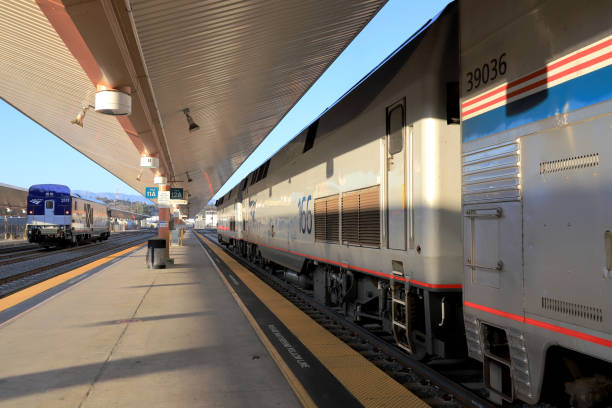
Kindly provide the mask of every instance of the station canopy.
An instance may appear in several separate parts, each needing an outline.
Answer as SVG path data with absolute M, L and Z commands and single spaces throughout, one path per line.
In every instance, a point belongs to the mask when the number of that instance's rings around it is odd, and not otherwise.
M 2 0 L 0 8 L 0 97 L 23 113 L 143 194 L 157 173 L 167 177 L 172 187 L 183 187 L 190 204 L 189 213 L 196 214 L 378 11 L 387 0 L 220 0 L 216 1 L 186 0 Z M 93 105 L 96 90 L 118 89 L 132 95 L 132 113 L 128 116 L 113 116 L 87 111 L 82 128 L 71 123 L 84 106 Z M 51 158 L 30 145 L 29 161 L 37 157 L 46 165 L 71 166 L 61 158 Z M 142 155 L 159 157 L 159 169 L 142 169 L 139 162 Z M 189 109 L 190 117 L 199 128 L 190 132 L 184 109 Z M 27 144 L 27 135 L 11 135 L 22 139 Z

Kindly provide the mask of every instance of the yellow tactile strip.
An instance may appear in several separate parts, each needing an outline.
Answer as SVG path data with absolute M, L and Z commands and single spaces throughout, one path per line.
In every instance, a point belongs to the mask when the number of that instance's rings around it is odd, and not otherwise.
M 142 243 L 112 254 L 100 259 L 44 281 L 34 285 L 1 299 L 0 300 L 0 312 L 18 304 L 67 281 L 91 270 L 114 259 L 139 248 L 146 244 Z
M 428 407 L 428 405 L 369 361 L 321 326 L 228 255 L 202 235 L 198 235 L 209 242 L 209 246 L 232 270 L 243 282 L 283 323 L 342 384 L 366 407 Z
M 217 271 L 218 274 L 228 289 L 259 338 L 279 368 L 291 387 L 304 408 L 316 408 L 316 405 L 308 393 L 280 355 L 276 349 L 268 339 L 258 323 L 249 310 L 244 304 L 239 296 L 229 283 L 210 255 L 206 251 L 206 254 Z

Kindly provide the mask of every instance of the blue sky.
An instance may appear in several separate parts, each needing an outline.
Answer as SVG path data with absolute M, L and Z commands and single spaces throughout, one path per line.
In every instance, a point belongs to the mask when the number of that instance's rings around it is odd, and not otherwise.
M 218 192 L 215 197 L 222 195 L 254 169 L 266 160 L 294 137 L 306 126 L 398 47 L 429 19 L 442 10 L 449 0 L 390 0 L 277 126 L 257 149 Z M 130 194 L 139 194 L 129 186 L 4 102 L 0 100 L 0 144 L 3 153 L 0 159 L 0 182 L 23 187 L 38 183 L 53 182 L 69 185 L 73 189 L 97 192 L 116 192 Z M 26 159 L 42 152 L 47 159 L 61 157 L 64 163 L 70 163 L 70 166 L 49 166 L 50 160 L 31 161 Z M 73 172 L 76 167 L 88 171 Z

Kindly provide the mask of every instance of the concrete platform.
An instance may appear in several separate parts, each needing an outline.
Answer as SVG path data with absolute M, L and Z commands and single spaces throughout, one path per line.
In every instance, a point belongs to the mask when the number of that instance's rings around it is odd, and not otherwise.
M 145 270 L 145 249 L 140 249 L 45 300 L 28 309 L 0 325 L 0 407 L 191 407 L 297 407 L 300 402 L 278 367 L 260 340 L 195 238 L 187 237 L 185 247 L 176 247 L 171 251 L 176 264 L 164 270 Z

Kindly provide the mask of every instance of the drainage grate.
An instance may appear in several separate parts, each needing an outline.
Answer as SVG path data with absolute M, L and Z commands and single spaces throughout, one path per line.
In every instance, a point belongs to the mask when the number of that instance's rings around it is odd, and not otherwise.
M 603 322 L 603 311 L 601 308 L 585 305 L 574 303 L 546 297 L 542 297 L 542 308 L 560 313 L 598 322 Z
M 550 161 L 540 163 L 540 174 L 554 173 L 569 170 L 579 169 L 598 166 L 600 162 L 599 153 L 593 153 L 593 154 L 578 156 Z

